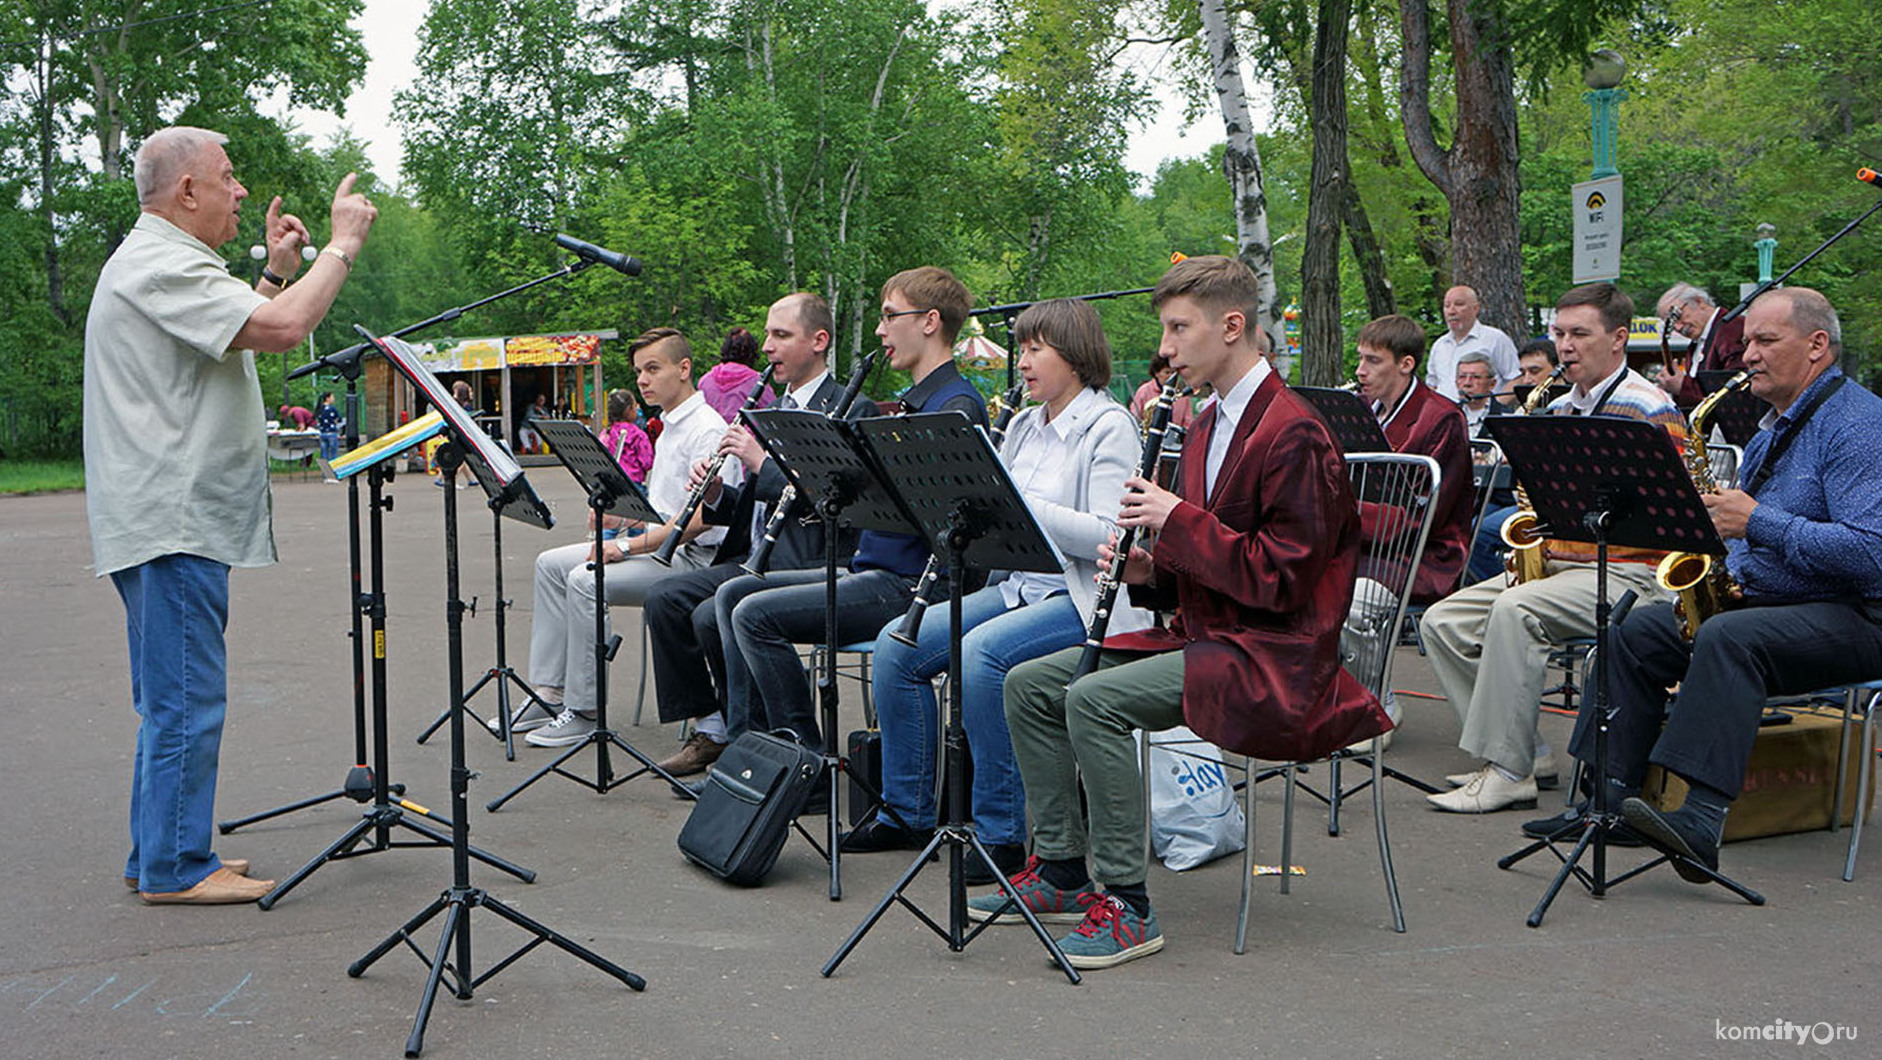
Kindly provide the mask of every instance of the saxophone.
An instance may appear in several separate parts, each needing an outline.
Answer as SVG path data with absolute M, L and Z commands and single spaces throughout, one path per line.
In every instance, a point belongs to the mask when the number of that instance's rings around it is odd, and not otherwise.
M 1674 609 L 1680 620 L 1681 633 L 1690 643 L 1703 621 L 1738 604 L 1743 595 L 1742 589 L 1730 576 L 1723 558 L 1702 553 L 1674 552 L 1665 556 L 1656 570 L 1656 578 L 1660 587 L 1678 594 Z M 1692 410 L 1686 460 L 1693 482 L 1701 493 L 1718 493 L 1719 487 L 1711 473 L 1705 440 L 1710 418 L 1717 405 L 1730 394 L 1748 385 L 1756 371 L 1746 368 L 1702 401 Z
M 1525 491 L 1519 482 L 1515 490 L 1518 509 L 1505 520 L 1501 528 L 1502 539 L 1511 551 L 1506 565 L 1515 585 L 1541 580 L 1547 573 L 1543 547 L 1544 538 L 1537 515 L 1530 505 Z M 1565 373 L 1566 365 L 1558 365 L 1546 379 L 1534 387 L 1523 405 L 1524 415 L 1534 414 L 1546 399 L 1549 388 Z

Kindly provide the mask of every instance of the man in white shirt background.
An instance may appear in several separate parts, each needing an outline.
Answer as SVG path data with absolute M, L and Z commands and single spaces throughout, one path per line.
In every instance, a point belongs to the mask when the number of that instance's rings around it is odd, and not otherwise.
M 1427 366 L 1426 384 L 1455 401 L 1460 395 L 1454 378 L 1460 357 L 1467 352 L 1487 353 L 1496 376 L 1494 391 L 1506 391 L 1521 371 L 1515 344 L 1506 333 L 1479 320 L 1480 302 L 1477 293 L 1471 287 L 1459 285 L 1447 291 L 1442 305 L 1448 331 L 1432 344 Z

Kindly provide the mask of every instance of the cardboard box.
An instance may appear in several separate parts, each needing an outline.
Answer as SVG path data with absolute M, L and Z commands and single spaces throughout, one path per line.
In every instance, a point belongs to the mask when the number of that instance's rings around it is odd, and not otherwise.
M 1796 713 L 1789 724 L 1762 727 L 1754 743 L 1742 792 L 1726 818 L 1724 842 L 1829 828 L 1837 774 L 1836 755 L 1842 721 L 1840 712 L 1834 715 Z M 1645 799 L 1661 810 L 1677 809 L 1685 800 L 1688 784 L 1657 766 L 1650 766 L 1643 789 Z M 1841 820 L 1846 827 L 1854 817 L 1862 748 L 1860 723 L 1851 725 Z M 1877 770 L 1872 772 L 1870 787 L 1864 796 L 1872 809 Z

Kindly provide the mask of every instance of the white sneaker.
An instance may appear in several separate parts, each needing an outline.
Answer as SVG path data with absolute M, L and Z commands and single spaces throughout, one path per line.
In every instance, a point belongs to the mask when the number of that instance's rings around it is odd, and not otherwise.
M 596 728 L 595 718 L 577 713 L 573 708 L 564 707 L 551 723 L 527 734 L 524 741 L 532 746 L 545 747 L 562 747 L 575 745 L 586 739 Z
M 1559 786 L 1559 777 L 1558 768 L 1552 752 L 1545 752 L 1535 758 L 1532 773 L 1540 790 L 1552 790 Z M 1457 788 L 1465 786 L 1478 776 L 1478 770 L 1464 773 L 1446 775 L 1445 780 L 1450 787 Z
M 1440 794 L 1427 795 L 1427 801 L 1435 808 L 1445 812 L 1478 814 L 1494 812 L 1511 808 L 1528 809 L 1536 807 L 1538 794 L 1533 775 L 1514 781 L 1508 779 L 1493 766 L 1487 765 L 1456 790 Z
M 561 704 L 548 704 L 543 700 L 532 699 L 523 707 L 514 713 L 511 722 L 511 732 L 516 733 L 526 733 L 551 724 L 557 718 L 557 713 L 561 708 Z M 500 718 L 494 717 L 485 722 L 491 732 L 501 734 Z

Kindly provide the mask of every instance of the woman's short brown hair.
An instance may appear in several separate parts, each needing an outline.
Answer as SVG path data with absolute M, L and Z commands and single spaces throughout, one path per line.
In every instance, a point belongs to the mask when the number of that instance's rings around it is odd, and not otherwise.
M 1073 299 L 1054 299 L 1036 303 L 1023 311 L 1014 324 L 1015 343 L 1039 342 L 1051 347 L 1069 364 L 1084 387 L 1098 388 L 1108 385 L 1112 374 L 1110 346 L 1098 314 L 1089 302 Z

